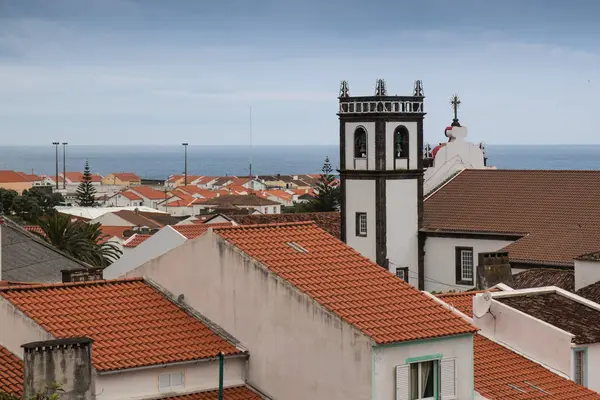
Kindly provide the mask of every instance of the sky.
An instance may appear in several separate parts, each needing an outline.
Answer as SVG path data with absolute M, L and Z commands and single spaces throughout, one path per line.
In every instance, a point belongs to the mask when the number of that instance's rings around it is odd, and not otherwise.
M 245 145 L 251 141 L 256 145 L 309 145 L 338 143 L 337 97 L 341 80 L 348 80 L 351 95 L 373 95 L 376 79 L 385 78 L 389 94 L 411 95 L 414 80 L 422 79 L 426 98 L 425 141 L 444 141 L 443 130 L 451 121 L 450 97 L 456 92 L 461 98 L 460 122 L 469 128 L 469 140 L 491 144 L 600 144 L 596 130 L 600 123 L 600 23 L 600 2 L 595 0 L 556 1 L 552 0 L 420 0 L 414 1 L 292 0 L 0 0 L 0 142 L 4 144 L 45 144 L 56 140 L 77 144 L 130 145 L 140 144 Z

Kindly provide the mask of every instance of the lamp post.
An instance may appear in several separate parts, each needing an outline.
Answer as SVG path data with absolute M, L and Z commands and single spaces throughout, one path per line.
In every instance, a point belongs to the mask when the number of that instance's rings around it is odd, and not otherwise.
M 56 154 L 55 160 L 56 164 L 56 188 L 58 191 L 59 187 L 59 181 L 58 156 L 58 147 L 60 143 L 58 142 L 53 142 L 51 143 L 55 146 Z
M 183 145 L 185 150 L 184 167 L 184 184 L 186 187 L 187 183 L 187 148 L 188 144 L 189 143 L 185 142 L 181 144 Z
M 62 143 L 63 149 L 63 189 L 67 190 L 66 189 L 66 145 L 68 145 L 67 141 Z

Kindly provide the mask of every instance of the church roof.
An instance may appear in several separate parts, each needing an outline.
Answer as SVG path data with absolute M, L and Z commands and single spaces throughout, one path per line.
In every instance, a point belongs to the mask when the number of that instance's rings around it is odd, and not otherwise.
M 424 205 L 424 231 L 442 232 L 511 234 L 522 237 L 503 249 L 509 252 L 511 262 L 568 267 L 572 266 L 577 256 L 597 250 L 600 242 L 600 232 L 597 228 L 600 224 L 600 171 L 538 170 L 506 170 L 478 169 L 463 171 L 426 199 Z

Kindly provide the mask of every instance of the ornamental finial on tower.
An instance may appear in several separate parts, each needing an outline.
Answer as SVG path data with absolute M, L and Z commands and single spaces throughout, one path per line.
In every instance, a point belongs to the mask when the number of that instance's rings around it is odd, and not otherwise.
M 377 79 L 376 83 L 375 96 L 386 96 L 387 94 L 387 92 L 385 82 L 383 79 Z
M 414 91 L 413 96 L 418 97 L 423 97 L 424 95 L 423 87 L 422 82 L 421 80 L 416 80 L 414 86 Z
M 458 95 L 456 94 L 451 97 L 451 101 L 450 104 L 452 105 L 454 114 L 453 122 L 452 122 L 451 126 L 455 126 L 459 127 L 461 126 L 459 122 L 458 115 L 457 116 L 458 109 L 461 103 L 461 102 Z
M 345 80 L 344 79 L 341 83 L 339 97 L 341 98 L 345 97 L 349 97 L 349 89 L 348 82 Z

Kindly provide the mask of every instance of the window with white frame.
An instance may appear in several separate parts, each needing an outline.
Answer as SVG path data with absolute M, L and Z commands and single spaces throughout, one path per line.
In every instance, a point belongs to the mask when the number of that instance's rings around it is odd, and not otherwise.
M 398 267 L 395 272 L 396 276 L 405 281 L 406 282 L 408 282 L 408 267 Z
M 170 373 L 162 374 L 158 376 L 158 384 L 159 392 L 169 392 L 175 389 L 180 389 L 185 387 L 184 382 L 184 372 L 176 372 L 174 373 Z
M 468 285 L 472 285 L 474 281 L 474 253 L 472 247 L 456 247 L 456 283 Z
M 574 381 L 578 384 L 583 386 L 587 386 L 586 378 L 587 372 L 586 367 L 587 369 L 587 354 L 586 349 L 574 349 L 574 365 L 575 369 L 574 374 Z
M 455 358 L 432 358 L 434 359 L 412 362 L 407 359 L 407 364 L 396 366 L 396 400 L 428 400 L 432 399 L 451 400 L 456 399 L 456 383 L 455 362 Z
M 365 237 L 367 236 L 367 213 L 361 212 L 357 212 L 356 215 L 356 236 L 360 236 Z

